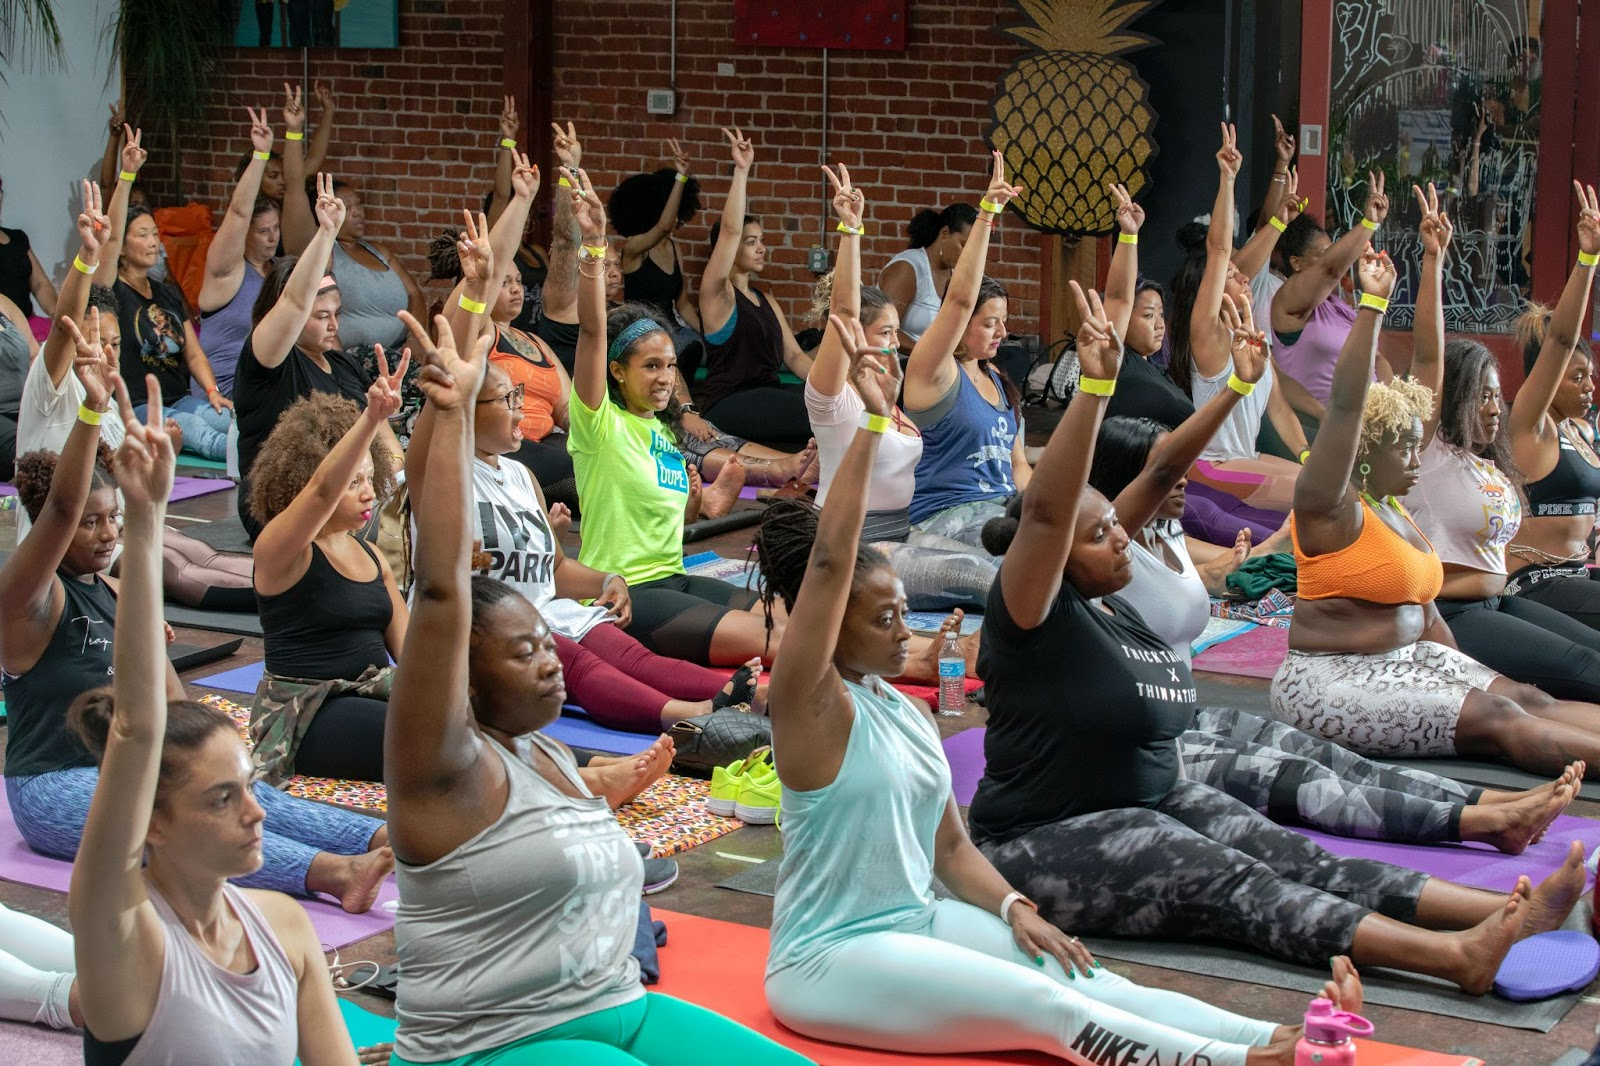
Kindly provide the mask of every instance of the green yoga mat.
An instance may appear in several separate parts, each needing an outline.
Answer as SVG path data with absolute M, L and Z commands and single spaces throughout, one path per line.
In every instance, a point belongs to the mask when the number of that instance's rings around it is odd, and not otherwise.
M 226 470 L 226 462 L 208 459 L 188 453 L 180 453 L 177 462 L 178 467 L 191 467 L 212 470 Z

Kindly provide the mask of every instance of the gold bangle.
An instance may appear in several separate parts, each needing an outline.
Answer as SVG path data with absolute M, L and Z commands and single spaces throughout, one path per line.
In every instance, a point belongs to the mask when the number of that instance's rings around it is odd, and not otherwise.
M 1389 300 L 1370 293 L 1363 293 L 1358 301 L 1358 307 L 1374 309 L 1381 314 L 1386 313 L 1389 306 Z
M 1578 264 L 1585 267 L 1593 267 L 1600 263 L 1600 254 L 1587 253 L 1580 250 L 1577 257 Z
M 606 272 L 603 263 L 597 272 L 591 273 L 583 269 L 585 262 L 601 262 L 596 260 L 580 260 L 578 264 L 581 277 L 596 279 L 604 278 Z
M 1102 379 L 1087 377 L 1080 377 L 1078 384 L 1078 390 L 1086 394 L 1110 398 L 1114 393 L 1117 384 L 1115 379 Z
M 836 227 L 837 232 L 843 233 L 851 235 L 860 236 L 864 234 L 864 225 L 852 227 L 841 220 Z
M 1269 217 L 1268 223 L 1271 227 L 1280 233 L 1286 232 L 1287 224 L 1275 215 Z
M 485 302 L 474 300 L 463 293 L 458 300 L 459 306 L 472 314 L 482 314 L 486 309 L 487 305 Z
M 253 151 L 252 154 L 253 159 L 261 161 L 268 161 L 271 157 L 270 151 Z
M 998 216 L 1004 209 L 1004 204 L 997 204 L 986 198 L 980 199 L 980 210 Z
M 73 267 L 79 272 L 88 275 L 93 275 L 97 269 L 97 265 L 85 264 L 80 257 L 75 255 L 73 262 Z
M 1234 372 L 1230 372 L 1229 378 L 1226 385 L 1241 396 L 1248 396 L 1254 391 L 1255 383 L 1247 382 L 1242 379 Z
M 1359 224 L 1370 231 L 1376 231 L 1379 227 L 1379 223 L 1365 217 L 1362 217 Z
M 305 135 L 303 131 L 286 131 L 285 135 L 285 139 L 291 141 L 303 141 Z
M 1311 449 L 1307 447 L 1300 450 L 1298 454 L 1298 461 L 1303 465 L 1311 453 Z
M 507 149 L 514 150 L 516 147 L 517 143 L 514 138 L 504 137 L 500 141 L 500 146 Z
M 1124 233 L 1118 233 L 1118 244 L 1135 245 L 1139 243 L 1137 233 Z
M 93 426 L 97 426 L 101 425 L 102 419 L 102 412 L 95 411 L 80 403 L 78 411 L 78 420 L 86 424 Z
M 882 434 L 888 431 L 893 425 L 892 419 L 886 416 L 863 412 L 859 422 L 859 427 L 875 434 Z
M 132 182 L 137 180 L 137 173 L 124 170 L 122 170 L 119 176 L 122 181 Z

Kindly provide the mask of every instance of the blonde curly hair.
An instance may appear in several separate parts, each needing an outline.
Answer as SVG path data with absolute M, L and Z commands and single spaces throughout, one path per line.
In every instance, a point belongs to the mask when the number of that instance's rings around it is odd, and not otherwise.
M 1397 378 L 1388 383 L 1376 382 L 1370 386 L 1363 411 L 1361 440 L 1363 451 L 1379 446 L 1387 440 L 1393 440 L 1409 428 L 1414 420 L 1427 421 L 1432 412 L 1435 399 L 1432 390 L 1410 378 Z

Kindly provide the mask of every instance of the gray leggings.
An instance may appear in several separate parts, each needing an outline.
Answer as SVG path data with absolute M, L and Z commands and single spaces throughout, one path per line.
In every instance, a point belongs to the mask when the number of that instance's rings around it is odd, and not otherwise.
M 960 542 L 937 536 L 912 532 L 908 543 L 882 542 L 875 545 L 889 557 L 892 566 L 904 585 L 908 609 L 914 611 L 946 611 L 958 607 L 982 612 L 987 603 L 990 589 L 998 573 L 998 560 L 982 551 L 975 551 Z
M 1191 730 L 1181 736 L 1182 765 L 1187 779 L 1216 788 L 1279 823 L 1304 825 L 1337 835 L 1365 839 L 1423 842 L 1459 841 L 1460 816 L 1464 806 L 1475 803 L 1484 791 L 1427 772 L 1373 762 L 1340 746 L 1284 724 L 1231 708 L 1199 707 Z
M 1178 940 L 1206 938 L 1247 945 L 1263 953 L 1323 969 L 1331 955 L 1349 953 L 1357 925 L 1373 911 L 1404 922 L 1414 922 L 1419 898 L 1428 875 L 1369 860 L 1336 857 L 1295 831 L 1280 827 L 1242 803 L 1206 785 L 1181 779 L 1155 807 L 1107 810 L 1046 824 L 1007 841 L 978 838 L 978 846 L 1010 883 L 1038 903 L 1042 914 L 1057 926 L 1077 933 Z

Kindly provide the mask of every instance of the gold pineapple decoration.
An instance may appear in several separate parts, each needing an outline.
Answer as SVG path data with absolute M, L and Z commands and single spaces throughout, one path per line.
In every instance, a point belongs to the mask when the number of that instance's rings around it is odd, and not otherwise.
M 1157 150 L 1151 134 L 1157 118 L 1148 101 L 1148 87 L 1132 65 L 1116 58 L 1156 42 L 1146 35 L 1118 32 L 1133 19 L 1157 4 L 1160 0 L 1015 0 L 1019 9 L 1029 21 L 1000 28 L 1041 50 L 1019 57 L 1001 78 L 991 105 L 994 118 L 989 140 L 1004 156 L 1008 179 L 1027 191 L 1012 204 L 1027 222 L 1050 233 L 1101 234 L 1115 229 L 1115 202 L 1106 185 L 1121 181 L 1136 198 L 1149 181 L 1145 166 Z

